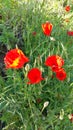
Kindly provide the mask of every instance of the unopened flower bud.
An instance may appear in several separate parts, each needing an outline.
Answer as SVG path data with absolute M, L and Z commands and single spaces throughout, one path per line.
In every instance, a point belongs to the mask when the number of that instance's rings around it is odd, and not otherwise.
M 63 120 L 64 116 L 64 112 L 63 108 L 60 112 L 60 114 L 59 119 L 62 120 Z
M 28 64 L 26 64 L 25 69 L 27 71 L 29 71 L 30 67 L 30 65 Z
M 44 108 L 45 108 L 49 105 L 49 101 L 46 101 L 44 104 Z
M 46 101 L 46 103 L 45 101 L 42 109 L 42 113 L 44 109 L 49 105 L 49 101 Z

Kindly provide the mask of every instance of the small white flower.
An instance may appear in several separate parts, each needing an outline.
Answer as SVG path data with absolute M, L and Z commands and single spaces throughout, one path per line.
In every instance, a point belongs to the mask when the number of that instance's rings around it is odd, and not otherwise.
M 56 41 L 57 40 L 53 37 L 50 37 L 51 42 L 52 41 Z

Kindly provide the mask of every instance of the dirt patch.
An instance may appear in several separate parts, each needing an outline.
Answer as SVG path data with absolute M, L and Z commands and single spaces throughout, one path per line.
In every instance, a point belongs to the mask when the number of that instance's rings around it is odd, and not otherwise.
M 5 71 L 4 58 L 7 51 L 7 49 L 5 45 L 2 45 L 0 48 L 0 74 L 3 78 L 5 75 Z

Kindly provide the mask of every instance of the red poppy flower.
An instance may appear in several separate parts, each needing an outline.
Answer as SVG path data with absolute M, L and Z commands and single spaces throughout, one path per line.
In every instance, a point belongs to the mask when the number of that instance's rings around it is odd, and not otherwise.
M 50 22 L 45 22 L 47 23 L 43 23 L 42 26 L 43 33 L 47 36 L 50 36 L 53 26 Z
M 42 79 L 42 74 L 40 70 L 37 68 L 33 68 L 29 71 L 27 76 L 30 81 L 29 80 L 28 84 L 36 84 L 40 82 L 40 81 L 44 79 L 43 77 Z
M 62 68 L 60 69 L 58 69 L 60 70 L 56 72 L 56 78 L 60 80 L 65 80 L 66 78 L 66 73 L 64 69 Z
M 39 99 L 36 99 L 36 101 L 38 104 L 41 103 L 42 99 L 41 98 L 37 98 Z
M 62 68 L 59 66 L 54 66 L 50 68 L 53 70 L 51 71 L 56 72 L 58 71 Z
M 28 62 L 29 60 L 20 49 L 13 49 L 8 52 L 7 53 L 4 59 L 5 65 L 6 63 L 6 68 L 14 68 L 15 69 L 22 68 L 24 64 Z
M 56 55 L 51 55 L 53 56 L 48 56 L 45 62 L 45 63 L 46 66 L 50 66 L 54 72 L 58 71 L 64 64 L 64 61 L 60 56 Z
M 70 6 L 66 6 L 65 9 L 68 13 L 70 10 Z
M 66 6 L 65 9 L 68 13 L 70 10 L 70 6 Z
M 35 31 L 31 33 L 33 34 L 31 35 L 36 36 L 36 32 Z
M 73 31 L 67 31 L 67 35 L 69 36 L 73 36 Z

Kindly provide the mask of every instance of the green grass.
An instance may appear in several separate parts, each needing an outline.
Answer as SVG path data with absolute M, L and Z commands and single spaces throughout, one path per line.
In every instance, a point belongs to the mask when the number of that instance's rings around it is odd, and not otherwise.
M 43 76 L 44 77 L 46 77 L 46 80 L 41 82 L 41 83 L 33 85 L 27 85 L 27 78 L 26 76 L 28 72 L 25 68 L 26 66 L 23 68 L 19 70 L 13 70 L 11 69 L 5 70 L 6 76 L 7 74 L 7 79 L 5 80 L 1 75 L 0 78 L 0 110 L 2 114 L 0 118 L 1 122 L 5 122 L 5 126 L 2 130 L 72 130 L 73 128 L 73 123 L 69 121 L 68 114 L 69 114 L 73 113 L 73 43 L 73 36 L 68 36 L 67 34 L 67 30 L 73 30 L 72 22 L 73 20 L 73 5 L 72 0 L 68 1 L 62 2 L 62 0 L 55 0 L 54 2 L 47 0 L 43 0 L 43 2 L 39 2 L 36 0 L 25 0 L 28 1 L 22 0 L 24 2 L 23 3 L 18 0 L 0 0 L 0 29 L 1 33 L 0 40 L 0 46 L 5 45 L 7 45 L 6 46 L 8 50 L 18 47 L 19 48 L 28 56 L 30 60 L 29 64 L 30 68 L 37 67 L 42 70 Z M 67 77 L 65 81 L 59 81 L 59 80 L 55 78 L 51 79 L 52 72 L 49 67 L 45 67 L 44 63 L 48 55 L 54 55 L 52 54 L 57 54 L 63 57 L 65 63 L 64 67 L 66 71 L 67 75 Z M 46 22 L 47 20 L 53 24 L 53 29 L 51 35 L 55 40 L 55 41 L 51 40 L 50 37 L 48 37 L 43 34 L 41 25 Z M 65 12 L 64 6 L 68 5 L 72 6 L 70 12 Z M 60 113 L 63 108 L 64 112 L 64 116 L 62 121 L 59 119 L 60 115 Z M 45 101 L 49 101 L 49 105 L 42 111 L 43 105 Z M 65 22 L 64 18 L 69 18 L 70 22 Z M 41 99 L 41 100 L 38 104 L 37 99 Z M 35 36 L 31 33 L 36 32 Z

